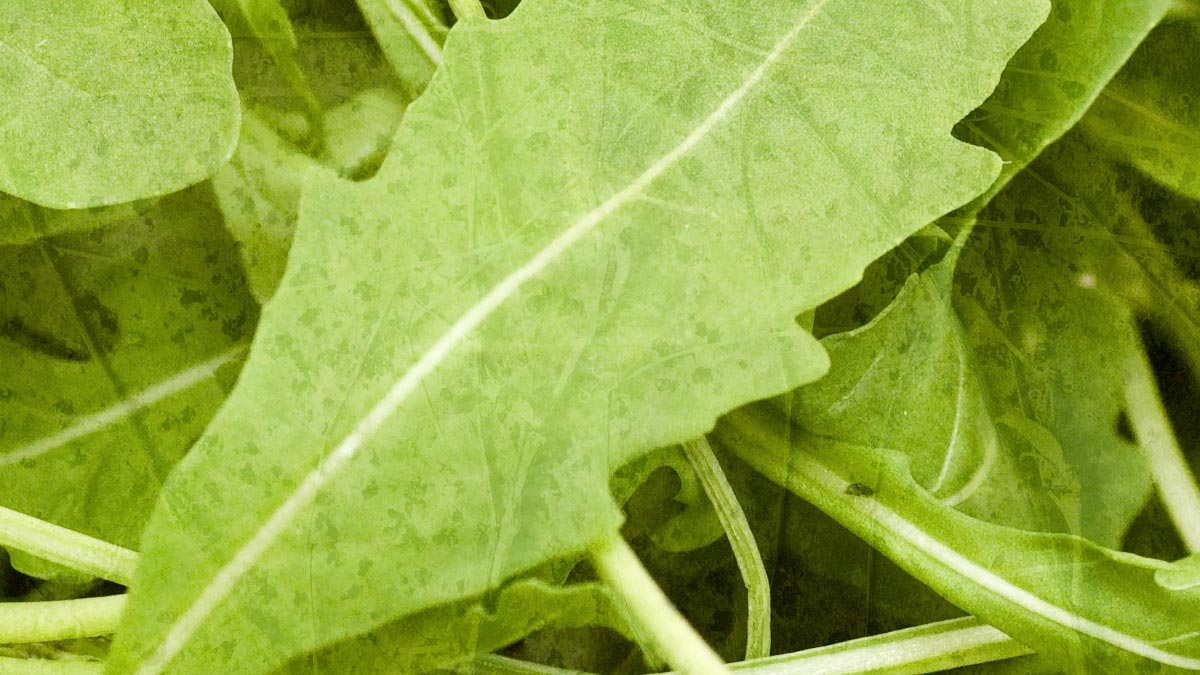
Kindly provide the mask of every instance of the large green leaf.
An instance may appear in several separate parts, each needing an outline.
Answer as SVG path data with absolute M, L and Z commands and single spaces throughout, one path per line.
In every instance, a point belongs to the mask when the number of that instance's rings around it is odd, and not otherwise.
M 1200 199 L 1200 107 L 1197 103 L 1197 83 L 1200 77 L 1200 18 L 1165 23 L 1154 32 L 1105 91 L 1085 120 L 1089 130 L 1105 142 L 1123 158 L 1162 183 L 1194 199 Z
M 992 149 L 1006 160 L 1000 179 L 976 204 L 981 207 L 1043 150 L 1075 124 L 1150 31 L 1175 4 L 1172 0 L 1053 0 L 1053 8 L 1049 18 L 1014 56 L 994 94 L 960 124 L 961 138 Z
M 854 283 L 866 264 L 932 219 L 986 189 L 1000 169 L 995 155 L 952 139 L 951 126 L 987 95 L 1008 57 L 1044 15 L 1044 3 L 977 0 L 951 8 L 907 3 L 880 12 L 867 2 L 775 0 L 731 12 L 703 3 L 529 2 L 503 22 L 466 21 L 450 32 L 444 65 L 405 118 L 377 177 L 357 185 L 325 174 L 311 177 L 302 200 L 301 221 L 283 284 L 268 307 L 245 371 L 233 396 L 173 477 L 143 542 L 143 562 L 110 665 L 112 673 L 211 672 L 215 654 L 226 673 L 251 673 L 399 617 L 475 596 L 548 559 L 576 554 L 613 535 L 621 517 L 606 487 L 612 469 L 653 448 L 696 436 L 733 405 L 808 382 L 825 371 L 827 357 L 793 317 Z M 252 633 L 270 635 L 266 645 L 229 637 Z M 374 589 L 344 604 L 354 586 Z
M 53 2 L 22 1 L 6 4 L 0 24 L 0 190 L 45 206 L 60 208 L 80 208 L 125 202 L 172 192 L 209 177 L 233 152 L 239 121 L 238 97 L 230 73 L 230 36 L 205 0 L 129 3 L 118 0 L 66 0 Z
M 1078 133 L 1052 146 L 985 209 L 962 254 L 951 290 L 954 255 L 911 278 L 894 303 L 864 329 L 825 338 L 832 364 L 829 376 L 780 400 L 789 423 L 766 403 L 736 414 L 722 437 L 728 447 L 766 474 L 822 508 L 949 599 L 1078 672 L 1161 672 L 1165 665 L 1200 671 L 1198 589 L 1163 583 L 1164 563 L 1117 554 L 1082 538 L 1041 533 L 1080 534 L 1113 547 L 1146 498 L 1149 486 L 1144 458 L 1117 433 L 1126 363 L 1136 344 L 1129 314 L 1113 291 L 1134 261 L 1130 250 L 1155 243 L 1118 235 L 1124 195 L 1103 160 Z
M 1040 153 L 1076 123 L 1149 32 L 1171 8 L 1170 0 L 1054 0 L 1050 17 L 1014 55 L 992 95 L 956 127 L 956 136 L 995 151 L 1006 160 L 1000 176 L 987 192 L 975 199 L 960 215 L 974 216 Z M 946 238 L 941 229 L 932 228 L 910 239 L 866 269 L 863 282 L 819 310 L 816 327 L 818 334 L 845 331 L 861 325 L 893 300 L 909 275 L 936 260 L 944 248 Z M 950 230 L 950 219 L 941 223 Z
M 257 312 L 246 291 L 232 244 L 220 227 L 220 217 L 206 188 L 195 188 L 169 196 L 144 214 L 78 234 L 44 238 L 28 245 L 0 247 L 0 454 L 0 504 L 126 546 L 136 546 L 159 486 L 225 397 L 244 355 Z M 25 202 L 32 223 L 45 210 Z

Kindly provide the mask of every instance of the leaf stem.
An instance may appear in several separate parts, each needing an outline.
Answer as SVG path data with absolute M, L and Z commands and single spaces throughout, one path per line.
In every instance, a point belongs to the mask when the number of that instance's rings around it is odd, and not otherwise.
M 771 608 L 770 582 L 761 554 L 746 516 L 707 438 L 700 437 L 683 443 L 683 450 L 700 481 L 720 520 L 728 538 L 747 591 L 748 614 L 747 627 L 747 642 L 745 656 L 747 660 L 770 656 L 770 630 Z
M 1005 660 L 1030 654 L 1030 650 L 998 630 L 973 617 L 965 617 L 848 641 L 826 647 L 729 664 L 732 670 L 744 675 L 799 675 L 807 673 L 826 675 L 922 675 L 952 668 Z M 579 672 L 493 655 L 481 655 L 459 670 L 477 675 L 585 675 Z
M 487 19 L 487 15 L 479 0 L 448 0 L 449 5 L 456 18 L 460 21 L 471 18 Z
M 0 546 L 12 547 L 57 564 L 121 584 L 128 586 L 132 579 L 137 560 L 137 554 L 127 549 L 4 507 L 0 507 Z
M 0 657 L 0 673 L 7 675 L 101 675 L 104 670 L 104 663 L 99 661 L 88 661 L 72 659 L 53 659 Z
M 591 558 L 600 576 L 628 606 L 630 614 L 650 637 L 654 647 L 677 671 L 686 675 L 729 675 L 728 667 L 671 603 L 627 544 L 619 535 L 613 535 L 598 545 L 591 553 Z
M 101 597 L 41 602 L 0 602 L 0 643 L 9 644 L 67 640 L 115 633 L 126 602 L 126 596 L 122 594 Z
M 1139 344 L 1131 357 L 1125 388 L 1126 405 L 1134 435 L 1147 457 L 1151 472 L 1167 510 L 1189 552 L 1200 552 L 1200 489 L 1174 434 L 1159 394 L 1153 371 L 1143 347 Z

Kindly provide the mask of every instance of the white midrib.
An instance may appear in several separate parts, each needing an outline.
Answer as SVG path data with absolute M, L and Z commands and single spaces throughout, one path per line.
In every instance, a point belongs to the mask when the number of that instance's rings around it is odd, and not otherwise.
M 1012 603 L 1067 628 L 1113 645 L 1127 651 L 1164 664 L 1192 670 L 1200 670 L 1200 659 L 1165 651 L 1144 640 L 1088 619 L 1047 601 L 1012 583 L 962 555 L 895 511 L 872 498 L 861 498 L 854 502 L 856 509 L 908 543 L 913 548 L 937 560 L 965 578 Z M 823 484 L 821 489 L 840 496 L 850 483 L 815 459 L 797 451 L 789 464 L 795 469 L 800 463 L 805 465 L 804 471 L 810 479 Z
M 212 377 L 219 368 L 243 355 L 248 349 L 246 345 L 237 345 L 202 363 L 195 365 L 138 392 L 101 411 L 75 419 L 67 428 L 17 447 L 0 455 L 0 466 L 7 466 L 38 457 L 78 439 L 100 431 L 127 418 L 167 397 L 190 388 Z
M 600 223 L 641 194 L 646 188 L 707 137 L 710 132 L 731 113 L 764 78 L 829 0 L 818 0 L 777 43 L 747 78 L 677 145 L 660 158 L 629 184 L 577 220 L 523 265 L 508 275 L 465 313 L 431 346 L 315 468 L 255 533 L 213 577 L 193 602 L 167 630 L 163 639 L 134 671 L 138 675 L 158 675 L 181 650 L 216 607 L 225 600 L 240 580 L 312 502 L 323 487 L 339 474 L 367 440 L 375 434 L 428 375 L 438 368 L 451 352 L 527 281 L 539 274 L 560 257 L 576 242 L 596 228 Z

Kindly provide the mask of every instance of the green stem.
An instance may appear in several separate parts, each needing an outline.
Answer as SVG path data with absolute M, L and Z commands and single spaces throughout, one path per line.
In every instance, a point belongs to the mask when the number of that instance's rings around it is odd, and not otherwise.
M 40 558 L 104 579 L 128 586 L 132 579 L 137 560 L 137 554 L 127 549 L 4 507 L 0 507 L 0 546 L 15 548 Z
M 1113 266 L 1118 272 L 1108 281 L 1116 294 L 1138 311 L 1152 318 L 1169 333 L 1195 376 L 1200 378 L 1200 314 L 1197 310 L 1200 305 L 1200 289 L 1186 276 L 1138 211 L 1128 199 L 1119 204 L 1121 220 L 1124 229 L 1113 241 L 1129 266 L 1127 274 L 1119 273 L 1123 266 Z M 1121 241 L 1143 242 L 1138 255 L 1133 254 L 1129 245 Z
M 1151 472 L 1167 510 L 1189 552 L 1200 552 L 1200 488 L 1180 448 L 1159 395 L 1152 368 L 1143 349 L 1139 344 L 1132 356 L 1125 388 L 1126 406 L 1135 437 L 1146 454 Z
M 104 670 L 104 663 L 97 661 L 87 661 L 71 659 L 31 659 L 8 657 L 0 657 L 0 673 L 7 675 L 101 675 Z
M 456 18 L 461 21 L 470 18 L 486 19 L 487 16 L 479 0 L 448 0 L 449 5 Z
M 126 601 L 126 595 L 114 595 L 101 597 L 43 602 L 0 602 L 0 643 L 7 644 L 42 642 L 73 639 L 111 634 L 115 632 Z
M 614 535 L 594 548 L 590 556 L 600 576 L 628 606 L 630 614 L 650 638 L 656 650 L 678 671 L 686 675 L 728 675 L 728 669 L 722 660 L 671 603 L 620 535 Z
M 745 656 L 747 660 L 770 656 L 770 625 L 771 607 L 770 582 L 761 554 L 746 516 L 715 454 L 706 438 L 700 437 L 683 444 L 683 450 L 706 492 L 727 535 L 746 588 L 748 608 L 747 641 Z
M 1031 654 L 1030 650 L 998 630 L 973 617 L 965 617 L 844 642 L 826 647 L 731 664 L 730 669 L 744 675 L 799 675 L 805 673 L 827 675 L 922 675 L 952 668 L 1006 660 Z M 459 671 L 479 675 L 585 675 L 578 672 L 492 655 L 480 656 Z

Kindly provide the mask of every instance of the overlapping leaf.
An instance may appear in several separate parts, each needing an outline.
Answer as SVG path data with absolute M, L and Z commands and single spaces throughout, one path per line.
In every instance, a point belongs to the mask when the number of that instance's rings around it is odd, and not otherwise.
M 1172 7 L 1170 0 L 1055 0 L 1050 17 L 1015 54 L 994 93 L 955 128 L 958 137 L 994 150 L 1006 160 L 999 179 L 959 214 L 971 218 L 1046 148 L 1080 120 L 1096 98 L 1147 35 Z M 891 302 L 910 274 L 936 261 L 944 249 L 946 239 L 942 229 L 930 227 L 867 268 L 863 283 L 820 309 L 816 326 L 819 335 L 848 330 L 863 324 Z M 940 226 L 952 230 L 964 222 L 944 219 Z
M 346 177 L 365 177 L 373 173 L 381 162 L 403 109 L 402 101 L 389 89 L 369 89 L 334 108 L 325 117 L 324 152 L 319 160 L 304 153 L 299 147 L 288 141 L 258 114 L 246 110 L 238 149 L 230 162 L 214 175 L 212 184 L 230 232 L 238 243 L 250 284 L 261 303 L 273 295 L 282 277 L 298 218 L 301 187 L 307 172 L 323 163 Z
M 247 348 L 257 311 L 244 286 L 232 244 L 224 234 L 210 194 L 199 187 L 166 198 L 146 213 L 82 233 L 49 237 L 26 245 L 0 247 L 0 392 L 0 504 L 124 546 L 136 546 L 159 486 L 220 405 Z M 27 216 L 35 226 L 43 210 L 26 202 Z
M 442 60 L 442 46 L 446 33 L 445 18 L 428 0 L 356 0 L 360 9 L 388 60 L 401 79 L 413 87 L 409 93 L 415 94 L 420 92 Z
M 119 0 L 78 0 L 59 2 L 9 2 L 0 21 L 0 191 L 53 208 L 79 208 L 121 203 L 172 192 L 209 177 L 233 152 L 239 121 L 238 97 L 230 72 L 229 34 L 205 0 L 131 4 Z
M 468 22 L 451 33 L 445 62 L 424 96 L 410 108 L 380 174 L 360 185 L 321 175 L 307 186 L 286 280 L 268 308 L 245 372 L 233 397 L 174 476 L 143 542 L 145 556 L 111 665 L 113 673 L 207 672 L 216 653 L 232 674 L 264 671 L 294 656 L 400 617 L 481 594 L 517 573 L 612 536 L 621 517 L 606 489 L 611 470 L 651 448 L 695 436 L 730 406 L 811 380 L 825 370 L 825 354 L 792 318 L 852 284 L 868 262 L 938 215 L 987 188 L 999 167 L 995 156 L 950 138 L 952 124 L 986 96 L 1007 58 L 1043 16 L 1042 4 L 976 0 L 951 9 L 915 3 L 876 13 L 860 2 L 833 0 L 818 3 L 762 2 L 733 11 L 705 3 L 590 3 L 569 8 L 533 1 L 502 23 Z M 269 645 L 231 638 L 251 632 L 272 635 Z
M 1198 90 L 1196 84 L 1200 77 L 1200 18 L 1193 18 L 1165 23 L 1152 34 L 1106 90 L 1086 119 L 1088 129 L 1126 160 L 1136 166 L 1161 183 L 1195 199 L 1200 199 L 1200 107 L 1197 103 Z
M 896 451 L 841 443 L 788 426 L 787 417 L 767 402 L 732 414 L 717 429 L 726 443 L 753 466 L 829 513 L 869 543 L 956 604 L 988 621 L 1073 673 L 1188 672 L 1200 671 L 1200 635 L 1197 631 L 1200 593 L 1165 589 L 1155 581 L 1156 572 L 1171 568 L 1167 563 L 1103 549 L 1079 537 L 1028 532 L 979 521 L 939 502 L 913 480 L 907 456 Z
M 957 604 L 1080 672 L 1128 672 L 1135 667 L 1200 669 L 1200 645 L 1195 639 L 1200 598 L 1192 589 L 1168 588 L 1156 576 L 1166 563 L 1123 556 L 1079 538 L 1029 537 L 996 524 L 1029 531 L 1074 534 L 1115 547 L 1149 489 L 1144 458 L 1117 433 L 1126 363 L 1136 344 L 1129 312 L 1116 285 L 1140 269 L 1131 251 L 1156 242 L 1130 238 L 1118 219 L 1130 216 L 1118 206 L 1124 196 L 1084 137 L 1075 133 L 1050 148 L 984 210 L 959 262 L 950 305 L 954 255 L 914 277 L 882 315 L 859 331 L 825 338 L 833 365 L 829 376 L 792 394 L 786 403 L 793 427 L 770 422 L 751 430 L 764 408 L 740 414 L 727 441 L 737 454 L 830 513 Z M 875 496 L 857 502 L 840 493 L 851 483 L 864 483 Z
M 318 133 L 323 125 L 323 109 L 301 65 L 297 54 L 299 46 L 296 34 L 287 10 L 279 0 L 209 0 L 222 14 L 226 23 L 237 27 L 235 34 L 245 32 L 240 37 L 252 37 L 257 39 L 274 64 L 280 75 L 300 101 L 312 130 Z
M 1171 0 L 1054 0 L 1050 16 L 1013 58 L 994 94 L 960 124 L 961 138 L 997 151 L 1006 161 L 1001 177 L 988 193 L 973 204 L 980 208 L 1044 149 L 1074 125 L 1097 98 L 1105 84 L 1114 76 L 1151 30 L 1175 5 Z

